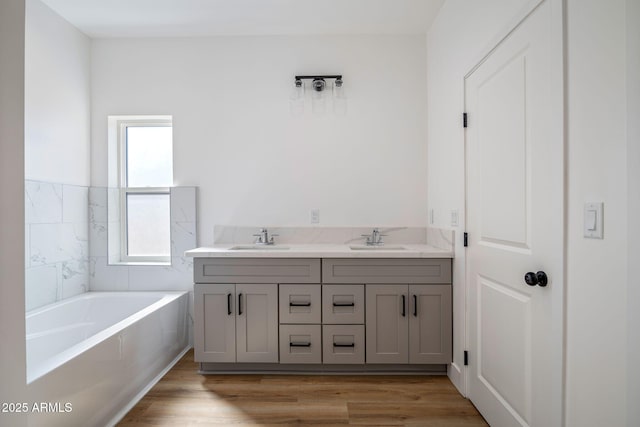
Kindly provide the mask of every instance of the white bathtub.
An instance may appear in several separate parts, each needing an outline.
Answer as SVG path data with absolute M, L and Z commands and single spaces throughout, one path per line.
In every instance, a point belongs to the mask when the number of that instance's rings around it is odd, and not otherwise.
M 29 404 L 50 403 L 45 412 L 29 412 L 29 426 L 103 426 L 113 424 L 167 368 L 188 349 L 187 317 L 188 292 L 90 292 L 26 313 L 27 347 L 27 375 Z

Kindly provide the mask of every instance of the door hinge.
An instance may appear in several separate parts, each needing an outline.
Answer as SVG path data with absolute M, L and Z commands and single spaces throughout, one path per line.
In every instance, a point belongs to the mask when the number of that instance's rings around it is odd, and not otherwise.
M 463 234 L 463 245 L 464 247 L 468 247 L 468 234 L 469 233 L 465 232 Z
M 464 366 L 468 366 L 468 351 L 464 351 Z
M 466 112 L 464 113 L 463 114 L 463 127 L 466 128 L 468 127 L 468 117 Z

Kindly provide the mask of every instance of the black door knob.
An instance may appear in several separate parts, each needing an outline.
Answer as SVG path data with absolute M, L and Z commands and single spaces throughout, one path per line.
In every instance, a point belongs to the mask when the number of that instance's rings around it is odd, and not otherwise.
M 524 277 L 525 283 L 530 286 L 535 286 L 537 285 L 541 287 L 545 287 L 548 282 L 548 277 L 544 271 L 538 271 L 537 273 L 527 272 Z

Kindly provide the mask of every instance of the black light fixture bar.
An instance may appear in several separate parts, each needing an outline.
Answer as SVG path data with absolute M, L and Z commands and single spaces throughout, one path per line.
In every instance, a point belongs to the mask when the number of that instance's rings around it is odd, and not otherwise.
M 342 79 L 342 75 L 296 75 L 294 80 L 311 79 Z

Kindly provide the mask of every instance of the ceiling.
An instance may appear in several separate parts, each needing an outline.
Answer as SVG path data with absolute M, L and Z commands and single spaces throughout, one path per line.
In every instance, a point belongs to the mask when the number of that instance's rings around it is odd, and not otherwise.
M 369 34 L 425 34 L 445 0 L 224 0 L 41 0 L 73 25 L 89 36 L 95 38 L 126 37 L 180 37 L 234 35 L 344 35 Z

